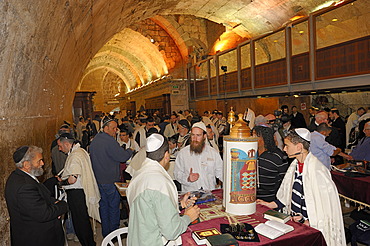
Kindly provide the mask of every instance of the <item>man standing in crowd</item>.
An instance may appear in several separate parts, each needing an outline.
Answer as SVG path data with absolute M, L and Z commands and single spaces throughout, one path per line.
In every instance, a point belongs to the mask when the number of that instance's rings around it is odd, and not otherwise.
M 67 204 L 63 201 L 58 201 L 52 197 L 48 189 L 38 181 L 37 177 L 43 174 L 43 163 L 42 149 L 35 146 L 21 146 L 14 152 L 13 157 L 17 169 L 10 174 L 5 186 L 5 197 L 10 218 L 11 246 L 48 246 L 52 245 L 59 246 L 64 246 L 65 240 L 60 216 L 66 213 L 68 209 Z
M 147 133 L 150 129 L 154 127 L 155 125 L 154 119 L 152 117 L 148 117 L 146 120 L 146 124 L 145 124 L 137 130 L 135 132 L 133 136 L 134 136 L 134 140 L 136 141 L 140 148 L 144 147 L 146 144 Z
M 202 188 L 206 190 L 212 190 L 216 188 L 216 177 L 222 181 L 223 175 L 223 163 L 219 153 L 209 145 L 205 143 L 207 136 L 207 129 L 203 122 L 198 122 L 193 125 L 191 132 L 191 143 L 180 151 L 176 159 L 176 163 L 174 173 L 175 178 L 182 186 L 182 191 L 191 191 L 198 190 Z
M 63 133 L 58 140 L 58 146 L 60 151 L 68 155 L 60 183 L 65 189 L 67 194 L 68 204 L 72 216 L 72 220 L 75 230 L 77 236 L 82 246 L 92 246 L 96 245 L 89 217 L 91 217 L 100 222 L 99 209 L 99 204 L 100 196 L 98 187 L 93 172 L 89 155 L 75 140 L 73 136 L 68 133 Z
M 348 146 L 349 142 L 350 134 L 352 129 L 357 126 L 358 122 L 358 120 L 361 116 L 365 114 L 366 111 L 365 108 L 361 107 L 357 109 L 357 111 L 352 113 L 347 120 L 346 127 L 346 146 Z
M 90 146 L 90 150 L 92 165 L 96 180 L 100 191 L 101 199 L 99 203 L 100 207 L 100 214 L 102 226 L 102 232 L 103 238 L 111 232 L 119 228 L 120 218 L 120 212 L 119 208 L 120 202 L 120 196 L 114 184 L 116 182 L 120 180 L 120 163 L 125 162 L 131 157 L 132 153 L 131 149 L 126 150 L 119 146 L 118 142 L 115 140 L 117 129 L 117 122 L 109 117 L 105 117 L 102 122 L 102 132 L 98 133 L 93 140 Z
M 164 136 L 168 138 L 173 136 L 178 133 L 177 128 L 177 115 L 173 114 L 170 117 L 170 124 L 166 125 L 164 132 Z
M 178 145 L 180 150 L 186 146 L 188 146 L 190 143 L 190 136 L 189 132 L 190 126 L 189 122 L 185 119 L 183 119 L 178 122 L 178 134 L 179 132 L 178 141 L 177 139 Z
M 337 129 L 339 133 L 339 136 L 341 140 L 341 145 L 338 147 L 340 147 L 342 151 L 344 151 L 346 147 L 346 128 L 345 123 L 339 114 L 339 110 L 336 108 L 332 108 L 330 112 L 329 111 L 329 116 L 331 120 L 331 125 L 332 127 Z
M 307 127 L 306 122 L 302 113 L 298 112 L 298 110 L 296 106 L 292 106 L 291 111 L 292 109 L 291 120 L 292 128 L 305 128 Z
M 167 245 L 168 241 L 177 239 L 181 234 L 185 232 L 189 224 L 198 217 L 200 211 L 197 206 L 191 206 L 185 210 L 184 216 L 179 216 L 178 205 L 178 194 L 175 186 L 171 178 L 165 169 L 168 166 L 170 158 L 168 140 L 167 142 L 161 134 L 153 134 L 147 138 L 147 157 L 142 166 L 135 174 L 127 191 L 127 196 L 131 211 L 130 212 L 128 243 L 129 246 L 152 245 Z M 182 208 L 187 207 L 187 194 L 181 204 Z
M 323 123 L 328 123 L 328 113 L 324 111 L 319 111 L 315 116 L 315 121 L 312 122 L 311 125 L 308 126 L 308 130 L 311 132 L 315 131 L 320 124 Z M 327 142 L 335 146 L 336 147 L 341 147 L 341 141 L 338 130 L 336 128 L 332 128 L 332 130 L 330 134 L 325 139 Z
M 330 157 L 338 155 L 344 158 L 351 160 L 352 158 L 353 157 L 347 155 L 342 152 L 341 153 L 341 149 L 334 146 L 325 141 L 325 138 L 330 135 L 332 128 L 325 123 L 321 123 L 314 132 L 311 133 L 311 137 L 310 152 L 315 156 L 330 170 L 331 170 L 331 161 Z

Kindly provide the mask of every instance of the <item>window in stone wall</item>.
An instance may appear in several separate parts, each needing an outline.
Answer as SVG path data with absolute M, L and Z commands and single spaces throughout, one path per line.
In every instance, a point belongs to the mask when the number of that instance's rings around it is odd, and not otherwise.
M 296 55 L 309 52 L 309 44 L 308 25 L 308 21 L 305 21 L 298 24 L 292 26 L 291 32 L 292 40 L 292 55 Z
M 242 46 L 241 47 L 241 69 L 248 68 L 251 66 L 250 57 L 250 44 L 248 43 Z
M 221 70 L 222 65 L 227 67 L 227 71 L 228 73 L 232 72 L 237 71 L 237 51 L 238 50 L 234 49 L 231 51 L 226 53 L 219 56 L 219 65 Z M 220 74 L 223 73 L 224 73 L 224 71 L 220 70 Z
M 316 16 L 316 25 L 317 47 L 318 49 L 336 44 L 363 37 L 370 35 L 369 23 L 370 15 L 370 9 L 368 5 L 369 4 L 368 0 L 358 0 L 354 2 L 338 8 L 331 11 L 318 16 Z
M 268 36 L 261 39 L 256 40 L 255 45 L 255 49 L 256 65 L 257 65 L 269 62 L 280 59 L 285 58 L 285 30 L 283 30 L 276 33 L 274 33 Z

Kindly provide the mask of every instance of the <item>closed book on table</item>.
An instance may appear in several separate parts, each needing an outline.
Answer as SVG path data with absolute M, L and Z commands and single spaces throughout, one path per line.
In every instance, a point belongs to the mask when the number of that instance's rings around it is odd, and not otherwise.
M 231 234 L 227 233 L 225 234 L 217 235 L 208 237 L 207 240 L 206 245 L 209 246 L 237 246 L 239 245 L 237 241 Z
M 259 234 L 260 234 L 271 239 L 274 239 L 283 235 L 294 230 L 294 227 L 291 226 L 280 222 L 270 220 L 264 223 L 259 224 L 255 227 L 255 231 Z
M 207 240 L 208 237 L 216 235 L 221 235 L 221 233 L 215 228 L 211 228 L 209 229 L 200 230 L 194 231 L 192 233 L 192 237 L 194 240 L 198 245 L 202 245 L 206 244 Z
M 270 220 L 279 221 L 277 222 L 285 223 L 291 219 L 290 215 L 273 210 L 269 210 L 265 212 L 264 213 L 264 218 Z

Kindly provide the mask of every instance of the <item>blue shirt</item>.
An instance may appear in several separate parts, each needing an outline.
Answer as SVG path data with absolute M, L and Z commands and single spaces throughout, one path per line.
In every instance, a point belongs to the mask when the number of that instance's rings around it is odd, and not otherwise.
M 330 156 L 332 156 L 336 147 L 332 145 L 325 141 L 326 137 L 322 134 L 316 131 L 315 131 L 311 133 L 310 151 L 313 155 L 317 157 L 320 162 L 322 162 L 330 171 L 331 163 Z
M 358 144 L 352 151 L 350 154 L 355 160 L 365 160 L 370 161 L 370 137 L 366 137 L 362 139 L 361 139 Z
M 98 184 L 112 184 L 120 180 L 120 162 L 126 162 L 132 155 L 132 150 L 130 149 L 125 150 L 124 148 L 120 147 L 119 143 L 111 136 L 103 132 L 101 132 L 96 135 L 91 143 L 90 148 L 90 156 L 95 177 Z

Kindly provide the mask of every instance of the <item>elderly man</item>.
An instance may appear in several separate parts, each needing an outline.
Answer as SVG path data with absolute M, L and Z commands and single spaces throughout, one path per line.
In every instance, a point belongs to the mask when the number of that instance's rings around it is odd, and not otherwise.
M 192 191 L 201 189 L 212 190 L 216 188 L 216 177 L 222 181 L 223 175 L 223 164 L 219 153 L 209 145 L 205 143 L 207 139 L 207 129 L 203 122 L 196 122 L 191 129 L 191 143 L 180 151 L 176 159 L 176 163 L 174 173 L 175 178 L 182 186 L 182 191 Z
M 90 146 L 91 161 L 96 180 L 97 181 L 101 197 L 99 204 L 101 208 L 99 208 L 102 226 L 102 235 L 104 237 L 114 230 L 118 229 L 120 221 L 120 212 L 119 208 L 120 202 L 120 196 L 114 184 L 116 182 L 120 180 L 120 163 L 125 162 L 131 157 L 132 153 L 131 149 L 124 150 L 115 139 L 117 130 L 117 122 L 109 117 L 105 117 L 102 122 L 102 131 L 95 136 Z
M 63 186 L 66 191 L 68 200 L 68 204 L 71 212 L 73 225 L 74 225 L 75 231 L 80 243 L 84 246 L 96 245 L 89 217 L 91 217 L 96 220 L 100 221 L 99 210 L 99 204 L 100 196 L 98 187 L 93 172 L 89 155 L 74 138 L 70 133 L 63 133 L 59 138 L 57 142 L 60 151 L 68 155 L 60 184 Z
M 199 216 L 199 208 L 188 203 L 188 193 L 182 201 L 181 206 L 185 208 L 184 216 L 179 216 L 178 205 L 178 193 L 172 179 L 166 171 L 170 160 L 169 147 L 168 143 L 162 135 L 158 134 L 153 134 L 147 138 L 147 157 L 141 167 L 135 174 L 127 190 L 127 196 L 131 211 L 130 212 L 128 244 L 133 246 L 162 245 L 168 245 L 168 241 L 177 239 L 181 234 L 185 232 L 189 224 Z
M 308 126 L 308 130 L 311 132 L 315 131 L 320 124 L 323 123 L 328 123 L 328 113 L 324 111 L 319 111 L 315 116 L 315 121 L 314 121 Z M 338 130 L 336 128 L 332 128 L 332 130 L 330 134 L 325 139 L 327 142 L 335 146 L 340 148 L 342 145 L 342 144 Z
M 363 160 L 370 161 L 370 121 L 366 123 L 365 123 L 363 132 L 365 133 L 365 137 L 360 140 L 359 141 L 358 145 L 356 146 L 350 154 L 355 160 Z
M 63 246 L 65 242 L 62 225 L 59 219 L 61 215 L 65 214 L 68 210 L 67 205 L 64 201 L 58 201 L 52 197 L 49 191 L 44 185 L 40 183 L 36 177 L 43 174 L 42 166 L 44 165 L 42 153 L 42 149 L 35 146 L 23 146 L 14 151 L 13 158 L 17 169 L 10 174 L 5 186 L 5 197 L 10 218 L 11 246 L 51 246 L 49 245 Z

